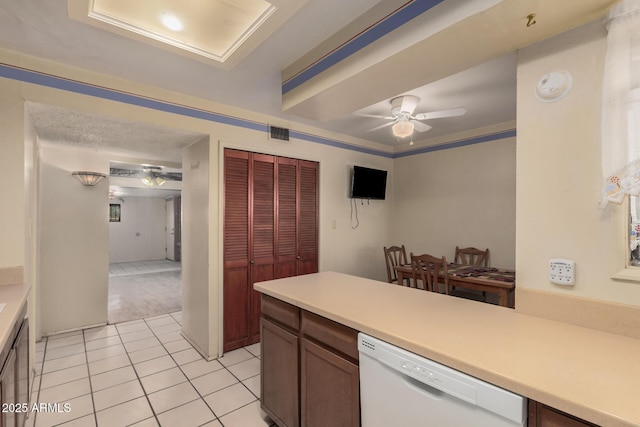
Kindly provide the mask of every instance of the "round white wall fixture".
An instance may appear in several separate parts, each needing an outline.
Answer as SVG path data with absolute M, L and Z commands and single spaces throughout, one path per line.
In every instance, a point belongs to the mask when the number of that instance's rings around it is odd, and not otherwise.
M 553 71 L 541 77 L 535 88 L 535 94 L 538 100 L 542 102 L 555 102 L 567 95 L 572 86 L 572 77 L 569 72 L 560 70 L 562 71 Z

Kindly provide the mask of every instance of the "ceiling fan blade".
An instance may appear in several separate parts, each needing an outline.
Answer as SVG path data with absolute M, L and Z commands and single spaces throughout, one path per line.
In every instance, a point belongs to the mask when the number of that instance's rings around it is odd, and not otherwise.
M 426 113 L 421 113 L 414 116 L 413 118 L 417 120 L 422 120 L 442 118 L 451 117 L 461 116 L 466 113 L 466 109 L 461 107 L 457 108 Z
M 424 132 L 430 130 L 432 127 L 424 123 L 420 122 L 416 120 L 411 120 L 411 122 L 414 126 L 414 129 L 419 132 Z
M 368 114 L 360 113 L 356 113 L 354 114 L 360 117 L 367 117 L 381 119 L 392 120 L 396 118 L 392 116 L 384 116 Z
M 418 104 L 419 100 L 416 96 L 406 95 L 402 97 L 401 110 L 403 112 L 405 112 L 409 114 L 413 114 Z
M 373 128 L 366 131 L 366 132 L 370 132 L 374 131 L 390 126 L 394 124 L 396 122 L 391 121 L 389 122 L 384 124 Z

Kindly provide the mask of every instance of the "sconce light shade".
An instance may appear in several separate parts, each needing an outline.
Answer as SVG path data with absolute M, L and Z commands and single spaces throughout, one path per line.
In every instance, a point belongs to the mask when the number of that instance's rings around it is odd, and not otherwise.
M 94 186 L 100 182 L 100 181 L 106 177 L 106 175 L 102 173 L 86 171 L 73 171 L 72 176 L 77 180 L 84 186 Z
M 399 138 L 404 138 L 409 136 L 413 134 L 414 129 L 414 125 L 410 122 L 405 120 L 400 120 L 392 126 L 392 131 L 394 135 Z

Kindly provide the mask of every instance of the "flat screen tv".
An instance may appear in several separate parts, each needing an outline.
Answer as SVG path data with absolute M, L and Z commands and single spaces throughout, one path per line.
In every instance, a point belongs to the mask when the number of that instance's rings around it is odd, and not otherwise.
M 351 198 L 372 199 L 383 200 L 385 199 L 386 189 L 387 171 L 374 169 L 358 166 L 354 166 L 353 171 L 351 185 Z

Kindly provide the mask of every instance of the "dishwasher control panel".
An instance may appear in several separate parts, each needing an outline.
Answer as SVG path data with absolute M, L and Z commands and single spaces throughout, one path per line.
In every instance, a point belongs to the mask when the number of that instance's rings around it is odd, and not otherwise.
M 401 360 L 400 365 L 401 369 L 413 378 L 423 383 L 442 391 L 446 392 L 470 403 L 476 404 L 477 399 L 475 387 L 469 385 L 461 382 L 452 377 L 445 374 L 435 367 L 428 367 L 423 364 L 407 360 Z

